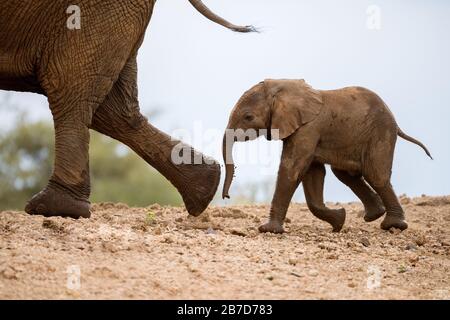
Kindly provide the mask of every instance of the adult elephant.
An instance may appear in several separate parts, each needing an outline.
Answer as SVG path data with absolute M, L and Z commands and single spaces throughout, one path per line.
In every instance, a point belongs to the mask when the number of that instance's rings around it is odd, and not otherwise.
M 136 57 L 151 17 L 156 0 L 79 0 L 75 1 L 31 0 L 13 0 L 0 2 L 0 89 L 7 90 L 36 92 L 47 96 L 54 121 L 55 133 L 55 160 L 53 173 L 46 188 L 31 199 L 24 210 L 30 214 L 38 214 L 47 216 L 90 217 L 89 140 L 89 127 L 126 144 L 166 177 L 181 193 L 187 209 L 191 215 L 199 215 L 207 206 L 214 196 L 220 177 L 220 168 L 217 162 L 208 158 L 188 147 L 181 150 L 202 158 L 202 162 L 176 164 L 172 160 L 172 150 L 181 143 L 150 125 L 140 112 L 137 91 L 137 68 Z M 209 19 L 234 31 L 241 32 L 252 32 L 254 28 L 233 25 L 212 12 L 199 0 L 188 0 L 196 9 Z M 73 9 L 73 21 L 67 21 Z

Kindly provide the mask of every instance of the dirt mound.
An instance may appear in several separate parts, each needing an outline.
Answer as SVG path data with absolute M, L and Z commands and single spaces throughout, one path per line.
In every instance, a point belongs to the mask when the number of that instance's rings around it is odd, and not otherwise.
M 0 299 L 21 298 L 58 298 L 181 299 L 327 299 L 361 298 L 402 299 L 450 299 L 450 197 L 424 197 L 412 199 L 404 196 L 400 198 L 405 208 L 410 228 L 402 233 L 395 230 L 386 232 L 379 229 L 379 221 L 368 224 L 363 221 L 362 207 L 359 203 L 329 204 L 333 208 L 344 206 L 347 211 L 347 221 L 341 233 L 331 233 L 331 227 L 313 217 L 304 204 L 291 204 L 286 225 L 287 233 L 282 235 L 258 234 L 257 227 L 266 219 L 269 207 L 264 205 L 211 208 L 198 218 L 188 217 L 185 209 L 153 205 L 146 208 L 131 208 L 123 204 L 103 203 L 94 205 L 92 218 L 75 221 L 71 219 L 34 217 L 21 212 L 0 212 Z

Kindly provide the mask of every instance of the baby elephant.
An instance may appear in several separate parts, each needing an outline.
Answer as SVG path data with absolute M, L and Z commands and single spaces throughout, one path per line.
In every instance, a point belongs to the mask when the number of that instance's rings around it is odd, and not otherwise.
M 364 220 L 368 222 L 376 220 L 387 213 L 380 227 L 386 231 L 392 227 L 403 230 L 408 227 L 403 210 L 390 183 L 392 163 L 397 136 L 416 144 L 423 148 L 431 159 L 430 153 L 422 143 L 401 131 L 396 122 L 393 115 L 381 98 L 369 90 L 359 87 L 349 87 L 337 90 L 315 90 L 303 80 L 265 80 L 252 88 L 241 97 L 231 114 L 223 143 L 223 152 L 226 169 L 226 175 L 222 197 L 229 198 L 228 191 L 234 175 L 234 165 L 232 155 L 233 142 L 252 140 L 262 135 L 269 139 L 281 139 L 284 143 L 275 191 L 270 210 L 270 220 L 259 228 L 260 232 L 283 233 L 283 224 L 290 201 L 298 185 L 302 182 L 308 207 L 315 216 L 331 224 L 334 232 L 339 232 L 343 226 L 346 214 L 344 209 L 333 210 L 326 207 L 323 198 L 323 191 L 325 172 L 324 164 L 329 164 L 337 178 L 351 189 L 364 204 L 365 212 Z

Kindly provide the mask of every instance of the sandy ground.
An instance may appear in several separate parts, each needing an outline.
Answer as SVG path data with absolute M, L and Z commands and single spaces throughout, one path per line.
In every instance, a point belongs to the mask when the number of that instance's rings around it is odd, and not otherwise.
M 332 234 L 329 226 L 313 217 L 304 204 L 292 204 L 288 214 L 287 233 L 282 235 L 265 235 L 257 233 L 257 226 L 266 219 L 268 206 L 244 206 L 221 208 L 211 208 L 199 218 L 188 217 L 184 209 L 154 205 L 147 208 L 129 208 L 125 205 L 105 203 L 94 205 L 92 219 L 76 221 L 60 218 L 31 217 L 22 212 L 0 212 L 0 298 L 51 299 L 323 299 L 450 299 L 450 197 L 433 198 L 425 197 L 412 199 L 402 197 L 410 228 L 402 233 L 378 229 L 380 221 L 368 224 L 362 220 L 362 206 L 358 203 L 342 204 L 347 210 L 347 221 L 341 233 Z M 330 207 L 341 206 L 334 203 Z

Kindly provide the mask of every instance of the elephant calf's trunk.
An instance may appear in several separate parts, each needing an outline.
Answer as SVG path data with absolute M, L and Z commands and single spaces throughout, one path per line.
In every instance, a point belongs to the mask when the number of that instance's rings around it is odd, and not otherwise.
M 234 143 L 234 140 L 228 141 L 227 140 L 227 134 L 225 134 L 223 138 L 223 148 L 222 148 L 224 163 L 225 163 L 226 173 L 223 189 L 222 196 L 223 199 L 228 198 L 230 198 L 229 194 L 229 190 L 234 176 L 235 169 L 232 152 L 233 147 Z

